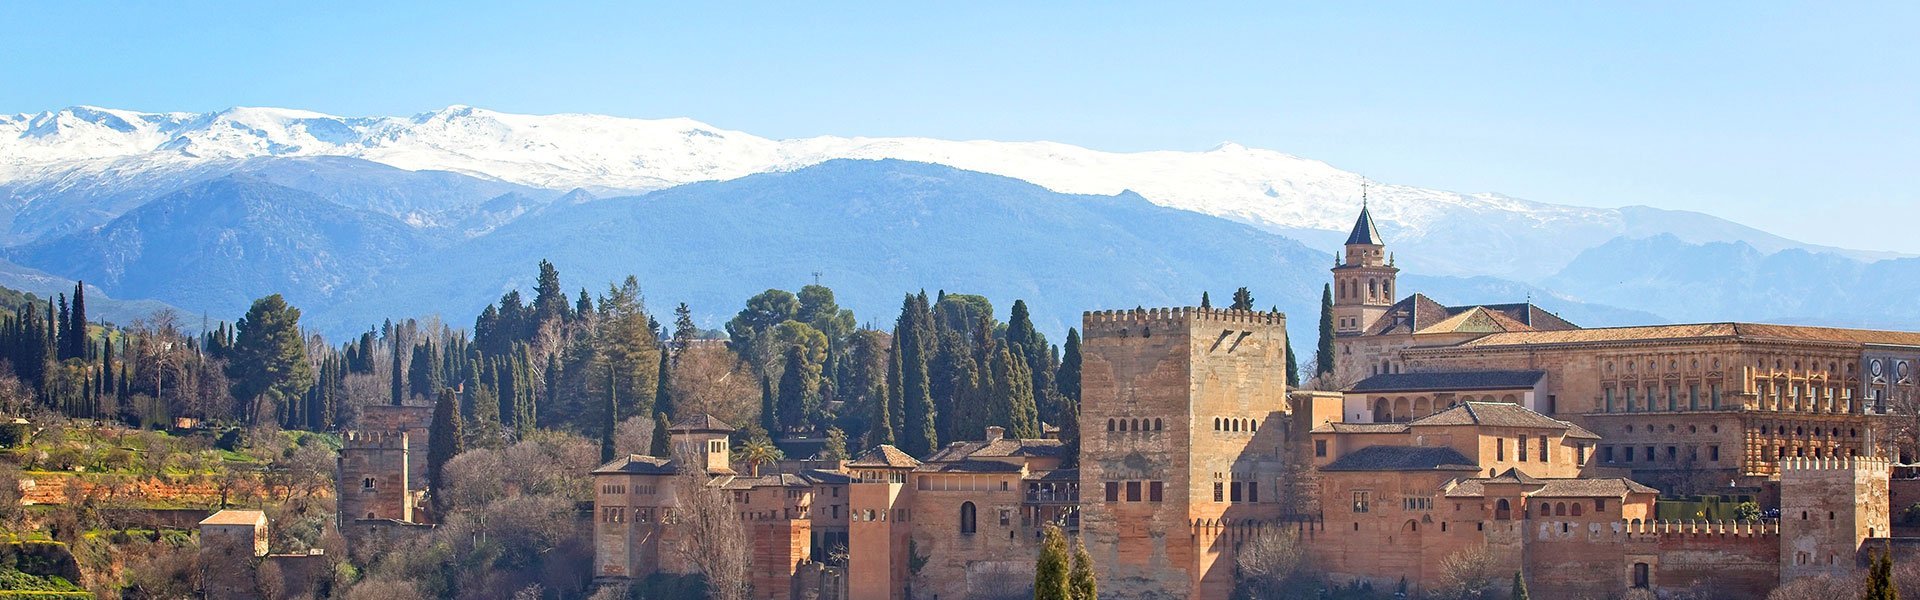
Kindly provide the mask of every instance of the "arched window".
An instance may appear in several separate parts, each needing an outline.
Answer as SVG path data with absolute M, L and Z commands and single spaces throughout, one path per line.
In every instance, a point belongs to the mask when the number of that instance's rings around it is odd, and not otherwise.
M 1122 418 L 1119 422 L 1120 431 L 1124 432 L 1128 430 L 1128 421 Z
M 1570 515 L 1575 517 L 1582 516 L 1583 511 L 1582 504 L 1575 502 L 1570 507 Z
M 959 519 L 960 534 L 974 534 L 976 531 L 976 510 L 975 505 L 971 502 L 965 502 L 960 506 Z
M 1163 421 L 1159 418 L 1155 418 L 1153 421 L 1153 431 L 1159 431 L 1163 430 Z
M 1378 288 L 1377 281 L 1373 280 L 1369 280 L 1368 293 L 1368 298 L 1371 299 L 1378 296 Z
M 1511 520 L 1511 505 L 1507 499 L 1499 499 L 1496 505 L 1495 516 L 1496 520 Z
M 1107 431 L 1112 432 L 1116 431 L 1116 421 L 1110 418 L 1107 423 Z

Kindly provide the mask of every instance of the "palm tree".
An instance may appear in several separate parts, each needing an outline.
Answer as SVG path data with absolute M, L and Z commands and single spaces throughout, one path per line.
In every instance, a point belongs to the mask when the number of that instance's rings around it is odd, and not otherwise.
M 765 463 L 776 462 L 784 458 L 782 451 L 767 438 L 759 437 L 748 441 L 737 447 L 733 451 L 740 461 L 746 464 L 752 476 L 759 476 L 759 466 Z

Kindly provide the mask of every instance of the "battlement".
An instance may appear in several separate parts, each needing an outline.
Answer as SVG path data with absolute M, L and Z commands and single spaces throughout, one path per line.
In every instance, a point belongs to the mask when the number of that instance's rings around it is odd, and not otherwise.
M 405 432 L 397 431 L 381 431 L 349 430 L 342 434 L 343 445 L 341 450 L 368 450 L 375 449 L 408 450 L 408 436 Z
M 1783 479 L 1790 477 L 1817 477 L 1824 473 L 1847 472 L 1852 473 L 1887 474 L 1891 472 L 1892 464 L 1888 459 L 1880 457 L 1845 457 L 1823 458 L 1789 457 L 1780 460 L 1780 474 Z
M 1124 310 L 1088 311 L 1083 314 L 1083 335 L 1126 337 L 1150 332 L 1154 327 L 1185 327 L 1195 323 L 1214 323 L 1232 325 L 1285 325 L 1285 314 L 1275 311 L 1257 311 L 1186 307 L 1161 307 Z

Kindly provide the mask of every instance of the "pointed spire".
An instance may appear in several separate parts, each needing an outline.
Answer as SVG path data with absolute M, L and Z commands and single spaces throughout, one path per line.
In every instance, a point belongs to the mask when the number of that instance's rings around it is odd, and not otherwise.
M 1370 214 L 1367 198 L 1366 184 L 1363 180 L 1362 184 L 1363 198 L 1363 208 L 1345 245 L 1384 245 L 1384 242 L 1378 231 Z

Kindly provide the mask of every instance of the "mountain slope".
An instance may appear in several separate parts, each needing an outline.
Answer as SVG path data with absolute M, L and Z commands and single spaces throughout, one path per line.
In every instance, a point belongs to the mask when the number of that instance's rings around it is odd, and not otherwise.
M 122 297 L 149 297 L 223 316 L 242 313 L 255 297 L 283 292 L 291 302 L 312 306 L 328 300 L 431 244 L 420 232 L 392 218 L 327 201 L 319 196 L 239 174 L 196 184 L 143 205 L 102 226 L 9 250 L 9 258 L 25 265 L 84 280 Z
M 638 191 L 794 169 L 838 158 L 899 159 L 934 163 L 1023 179 L 1062 193 L 1111 195 L 1130 190 L 1157 204 L 1221 217 L 1301 237 L 1324 252 L 1336 249 L 1308 232 L 1343 231 L 1358 208 L 1362 177 L 1314 160 L 1226 143 L 1207 152 L 1108 153 L 1052 142 L 949 141 L 920 138 L 818 138 L 771 140 L 686 119 L 641 120 L 592 115 L 518 115 L 459 106 L 409 117 L 349 118 L 288 109 L 238 108 L 211 114 L 156 114 L 83 107 L 26 115 L 0 116 L 0 186 L 107 176 L 115 172 L 182 169 L 206 162 L 261 157 L 346 156 L 412 170 L 440 170 L 549 190 Z M 1671 233 L 1691 242 L 1744 241 L 1764 249 L 1803 248 L 1878 259 L 1879 254 L 1807 246 L 1699 213 L 1574 207 L 1523 200 L 1495 194 L 1465 194 L 1376 183 L 1370 193 L 1375 216 L 1408 267 L 1440 275 L 1484 275 L 1533 280 L 1554 274 L 1581 251 L 1617 237 Z

